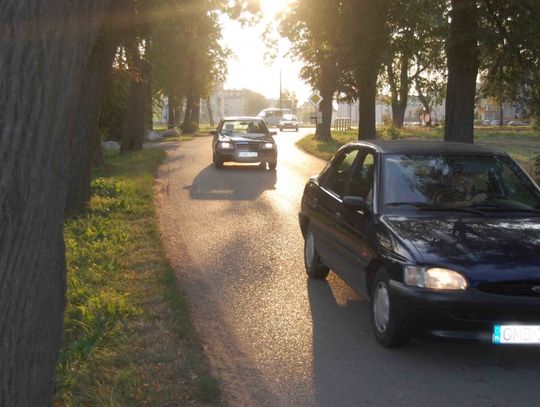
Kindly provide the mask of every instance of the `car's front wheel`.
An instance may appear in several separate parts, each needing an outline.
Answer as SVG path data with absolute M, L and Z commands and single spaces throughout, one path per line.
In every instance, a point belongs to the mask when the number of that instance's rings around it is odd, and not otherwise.
M 308 226 L 305 234 L 304 255 L 305 270 L 309 277 L 316 279 L 325 279 L 329 272 L 329 268 L 322 262 L 318 254 L 315 246 L 315 242 L 312 230 L 310 226 Z
M 273 160 L 274 161 L 269 161 L 268 164 L 268 168 L 271 170 L 275 170 L 277 166 L 277 161 Z
M 395 301 L 392 297 L 389 285 L 389 279 L 388 274 L 383 268 L 377 272 L 372 288 L 371 299 L 371 314 L 372 328 L 377 341 L 382 345 L 389 348 L 405 346 L 410 341 L 410 336 L 404 319 L 400 314 L 400 312 L 396 306 Z
M 220 169 L 223 168 L 223 160 L 218 156 L 214 153 L 213 156 L 213 162 L 216 168 Z

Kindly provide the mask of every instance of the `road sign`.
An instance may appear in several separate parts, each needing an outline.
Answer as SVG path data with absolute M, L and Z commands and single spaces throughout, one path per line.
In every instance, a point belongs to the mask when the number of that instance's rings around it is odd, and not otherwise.
M 314 92 L 308 99 L 308 100 L 312 105 L 316 107 L 320 104 L 323 99 L 323 98 L 318 92 Z

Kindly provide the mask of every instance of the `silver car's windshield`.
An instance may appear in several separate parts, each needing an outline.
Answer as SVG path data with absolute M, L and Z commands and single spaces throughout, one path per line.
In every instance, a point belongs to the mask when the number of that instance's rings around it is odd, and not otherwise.
M 383 201 L 386 208 L 409 205 L 455 208 L 488 207 L 502 209 L 540 209 L 540 191 L 516 163 L 506 156 L 490 155 L 438 155 L 391 154 L 385 155 L 383 173 Z

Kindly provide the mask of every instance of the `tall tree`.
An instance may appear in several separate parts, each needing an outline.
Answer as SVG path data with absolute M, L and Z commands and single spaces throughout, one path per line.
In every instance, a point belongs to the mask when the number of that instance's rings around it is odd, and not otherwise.
M 65 265 L 62 229 L 66 199 L 70 141 L 74 130 L 77 107 L 81 101 L 82 87 L 108 1 L 104 0 L 85 1 L 81 0 L 66 1 L 52 0 L 45 5 L 38 0 L 6 0 L 0 3 L 0 22 L 3 32 L 0 42 L 0 70 L 3 78 L 0 85 L 0 284 L 0 406 L 50 406 L 53 391 L 52 378 L 62 331 L 65 285 Z
M 377 92 L 377 80 L 383 57 L 383 51 L 387 45 L 389 30 L 387 24 L 391 1 L 387 0 L 372 1 L 368 0 L 343 0 L 343 21 L 341 39 L 344 45 L 344 50 L 341 54 L 343 60 L 342 65 L 345 71 L 341 81 L 340 89 L 351 98 L 359 99 L 359 122 L 358 139 L 376 139 L 376 128 L 375 107 Z
M 91 170 L 93 159 L 101 160 L 101 139 L 98 128 L 98 119 L 105 92 L 105 87 L 109 82 L 110 71 L 119 40 L 119 33 L 116 27 L 121 23 L 114 18 L 120 11 L 121 2 L 117 2 L 108 10 L 105 22 L 95 45 L 85 73 L 85 79 L 81 93 L 81 99 L 84 103 L 79 103 L 76 115 L 75 125 L 71 147 L 71 164 L 70 168 L 66 208 L 68 212 L 77 211 L 84 207 L 90 198 Z
M 448 79 L 446 97 L 445 129 L 444 140 L 449 141 L 473 143 L 474 139 L 474 111 L 477 79 L 480 62 L 478 45 L 479 31 L 478 5 L 476 0 L 452 0 L 451 3 L 449 32 L 446 47 L 448 71 Z
M 320 105 L 320 110 L 322 114 L 322 123 L 317 127 L 315 139 L 323 141 L 331 140 L 332 104 L 337 89 L 337 85 L 340 72 L 338 53 L 340 52 L 339 35 L 339 29 L 341 17 L 341 3 L 335 3 L 322 0 L 300 0 L 292 5 L 288 13 L 283 16 L 280 26 L 280 33 L 292 42 L 292 54 L 304 63 L 301 73 L 302 78 L 321 94 L 323 99 Z
M 388 24 L 390 33 L 388 45 L 385 49 L 381 79 L 384 87 L 389 87 L 393 124 L 397 127 L 403 127 L 405 112 L 408 105 L 410 91 L 415 87 L 425 110 L 429 113 L 432 102 L 427 100 L 433 95 L 433 90 L 440 89 L 441 79 L 446 68 L 446 62 L 444 57 L 445 21 L 446 2 L 442 0 L 394 0 L 391 4 Z

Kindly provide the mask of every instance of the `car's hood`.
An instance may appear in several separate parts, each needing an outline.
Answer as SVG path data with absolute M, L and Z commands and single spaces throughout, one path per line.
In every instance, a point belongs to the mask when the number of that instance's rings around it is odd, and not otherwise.
M 522 218 L 504 218 L 414 217 L 399 217 L 383 217 L 384 221 L 408 249 L 418 256 L 418 261 L 427 265 L 437 265 L 457 269 L 467 274 L 470 279 L 477 282 L 527 279 L 540 281 L 540 217 Z
M 220 136 L 220 140 L 223 141 L 244 142 L 258 142 L 267 141 L 271 140 L 271 136 L 267 135 L 256 135 L 250 136 L 231 134 L 221 134 Z

